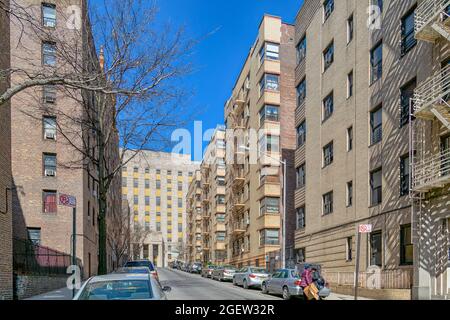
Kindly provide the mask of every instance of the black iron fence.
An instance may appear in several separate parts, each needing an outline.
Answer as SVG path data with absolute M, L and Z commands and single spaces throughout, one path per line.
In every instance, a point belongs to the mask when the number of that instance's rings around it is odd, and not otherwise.
M 16 274 L 37 275 L 61 275 L 66 274 L 68 267 L 72 265 L 72 258 L 70 254 L 65 253 L 43 246 L 36 244 L 29 240 L 19 239 L 13 239 L 14 252 L 13 261 L 14 271 Z M 77 259 L 77 265 L 81 268 L 81 263 L 80 259 Z

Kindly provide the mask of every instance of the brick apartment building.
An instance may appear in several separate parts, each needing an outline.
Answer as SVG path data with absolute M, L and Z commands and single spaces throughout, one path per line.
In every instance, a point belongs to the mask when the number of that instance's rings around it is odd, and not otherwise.
M 98 267 L 98 184 L 94 181 L 96 169 L 90 164 L 85 164 L 81 154 L 71 145 L 96 145 L 93 133 L 82 129 L 76 123 L 64 120 L 57 115 L 67 113 L 83 118 L 87 114 L 80 102 L 81 98 L 77 92 L 75 100 L 58 87 L 45 86 L 26 90 L 11 98 L 12 161 L 13 187 L 14 238 L 26 240 L 66 254 L 71 254 L 72 214 L 71 209 L 57 205 L 58 193 L 70 194 L 77 198 L 77 257 L 83 266 L 83 278 L 96 274 Z M 83 46 L 83 62 L 95 68 L 100 68 L 88 23 L 83 24 L 80 34 L 67 28 L 66 8 L 70 5 L 80 5 L 83 21 L 87 21 L 87 4 L 85 0 L 73 1 L 47 1 L 43 4 L 39 1 L 19 0 L 17 4 L 25 7 L 32 16 L 36 17 L 48 38 L 43 38 L 32 30 L 28 24 L 24 24 L 25 32 L 21 34 L 21 26 L 17 21 L 11 22 L 11 66 L 27 70 L 61 68 L 64 60 L 58 50 L 59 46 L 58 41 L 62 40 Z M 114 210 L 120 210 L 120 176 L 112 185 L 108 199 L 109 209 L 107 216 Z M 118 137 L 116 133 L 106 153 L 112 163 L 118 164 Z M 108 265 L 111 269 L 113 260 L 109 249 L 108 254 Z M 13 85 L 21 80 L 19 76 L 13 76 L 11 80 Z M 67 141 L 71 136 L 71 144 Z
M 190 263 L 199 262 L 203 262 L 202 232 L 203 218 L 202 214 L 203 212 L 201 195 L 202 197 L 202 177 L 201 170 L 196 170 L 194 174 L 193 179 L 190 184 L 186 197 L 187 197 L 186 203 L 187 219 L 187 252 L 185 260 Z
M 9 102 L 0 106 L 0 258 L 0 300 L 12 299 L 13 295 L 13 282 L 12 271 L 13 267 L 12 250 L 12 217 L 11 188 L 12 184 L 11 169 L 11 115 Z M 3 37 L 0 41 L 0 70 L 4 70 L 9 68 L 10 64 L 9 34 L 9 19 L 4 12 L 0 9 L 0 33 Z M 9 84 L 7 79 L 0 79 L 0 92 L 4 92 Z
M 227 190 L 226 194 L 228 242 L 228 262 L 237 266 L 253 265 L 258 266 L 266 266 L 271 269 L 281 266 L 282 249 L 283 201 L 283 189 L 282 184 L 283 176 L 292 177 L 295 173 L 293 165 L 295 146 L 295 128 L 294 124 L 295 100 L 294 73 L 295 65 L 294 26 L 282 22 L 279 17 L 264 15 L 258 30 L 258 36 L 241 70 L 230 98 L 225 105 L 225 121 L 227 129 Z M 286 223 L 288 227 L 286 248 L 293 249 L 293 225 L 295 221 L 295 213 L 293 205 L 293 186 L 290 182 L 286 191 Z M 287 172 L 283 172 L 280 161 L 287 161 Z

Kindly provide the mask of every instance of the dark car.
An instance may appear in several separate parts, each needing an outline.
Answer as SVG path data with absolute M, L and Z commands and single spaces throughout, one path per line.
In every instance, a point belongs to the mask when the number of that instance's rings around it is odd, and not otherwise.
M 143 267 L 147 267 L 150 271 L 151 275 L 153 275 L 158 281 L 159 279 L 158 274 L 154 265 L 150 260 L 135 260 L 133 261 L 128 261 L 124 266 L 124 268 L 130 268 Z
M 200 274 L 202 269 L 202 264 L 200 263 L 194 263 L 190 265 L 189 272 L 192 273 Z

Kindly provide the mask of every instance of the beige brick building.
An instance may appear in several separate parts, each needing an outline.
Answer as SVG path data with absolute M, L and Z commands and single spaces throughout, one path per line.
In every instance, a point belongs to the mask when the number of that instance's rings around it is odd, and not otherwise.
M 203 251 L 202 242 L 202 225 L 203 219 L 202 212 L 203 214 L 202 205 L 202 187 L 201 183 L 202 179 L 201 170 L 196 170 L 188 189 L 186 205 L 187 207 L 187 252 L 185 260 L 190 263 L 198 262 L 202 262 Z
M 12 246 L 12 216 L 11 189 L 12 185 L 11 168 L 11 107 L 8 102 L 0 106 L 0 202 L 0 295 L 0 300 L 12 299 L 13 295 L 13 282 L 12 271 L 13 267 Z M 0 70 L 8 69 L 10 65 L 9 32 L 9 20 L 2 10 L 0 10 L 0 34 L 2 34 L 2 39 L 0 43 Z M 0 92 L 4 92 L 9 86 L 9 79 L 0 79 Z
M 295 108 L 294 72 L 295 64 L 294 27 L 284 23 L 277 17 L 265 15 L 259 27 L 257 39 L 253 45 L 232 91 L 232 95 L 225 105 L 225 118 L 227 130 L 227 189 L 226 193 L 228 242 L 228 262 L 237 266 L 253 265 L 274 268 L 281 265 L 281 251 L 280 253 L 282 218 L 282 172 L 279 161 L 287 161 L 289 170 L 287 176 L 293 176 L 293 153 L 295 149 L 295 131 L 293 115 Z M 293 217 L 293 189 L 286 189 L 288 207 L 286 217 Z M 293 236 L 289 245 L 293 247 Z
M 96 274 L 98 267 L 98 184 L 94 181 L 96 169 L 89 164 L 84 163 L 82 156 L 71 144 L 81 147 L 96 141 L 89 130 L 84 130 L 74 122 L 63 120 L 58 115 L 65 113 L 81 117 L 85 116 L 85 112 L 79 101 L 68 96 L 61 88 L 49 87 L 27 89 L 11 99 L 12 137 L 12 154 L 14 233 L 14 238 L 27 239 L 33 242 L 67 254 L 71 254 L 72 209 L 57 205 L 58 193 L 70 194 L 77 197 L 77 258 L 82 262 L 84 278 Z M 75 39 L 73 35 L 80 35 L 66 28 L 67 19 L 65 11 L 69 5 L 79 5 L 84 19 L 86 15 L 86 4 L 85 0 L 73 1 L 66 0 L 41 2 L 20 0 L 17 5 L 25 6 L 47 32 L 47 38 L 42 38 L 35 33 L 25 23 L 25 33 L 22 33 L 21 24 L 16 21 L 11 24 L 11 66 L 27 70 L 61 68 L 61 56 L 58 52 L 58 43 L 53 43 L 54 39 L 72 41 L 88 50 L 93 50 L 90 30 L 83 30 L 85 36 Z M 107 217 L 111 214 L 114 208 L 120 209 L 120 180 L 115 179 L 108 200 L 110 205 Z M 112 144 L 117 144 L 108 146 L 107 157 L 111 157 L 111 163 L 117 163 L 118 151 L 118 138 L 115 134 Z M 85 64 L 99 67 L 95 52 L 84 52 Z M 20 81 L 20 76 L 16 75 L 11 78 L 12 86 Z M 112 256 L 108 252 L 108 267 L 112 267 Z M 49 37 L 52 32 L 56 37 Z M 70 144 L 67 139 L 72 139 Z
M 227 259 L 226 234 L 226 206 L 225 202 L 226 188 L 226 182 L 225 178 L 226 174 L 225 155 L 226 157 L 225 129 L 219 127 L 216 130 L 205 152 L 201 166 L 202 206 L 202 247 L 203 253 L 202 258 L 202 262 L 206 264 L 210 263 L 215 264 L 224 264 Z
M 189 185 L 193 178 L 193 174 L 198 168 L 198 164 L 191 162 L 191 155 L 178 155 L 169 153 L 149 151 L 141 151 L 134 157 L 134 151 L 126 153 L 124 160 L 125 166 L 122 173 L 122 195 L 128 199 L 131 209 L 132 223 L 136 226 L 136 230 L 143 230 L 145 237 L 141 244 L 132 244 L 133 259 L 143 258 L 152 260 L 158 266 L 167 266 L 169 262 L 183 256 L 186 249 L 186 229 L 187 225 L 186 200 Z
M 298 134 L 295 161 L 297 172 L 297 188 L 295 196 L 295 205 L 297 209 L 296 260 L 322 264 L 329 281 L 335 284 L 352 286 L 356 248 L 355 237 L 358 224 L 373 224 L 373 232 L 362 236 L 361 251 L 361 269 L 364 273 L 370 266 L 377 266 L 381 272 L 380 282 L 375 288 L 385 289 L 384 298 L 395 296 L 395 289 L 404 289 L 401 297 L 408 298 L 413 279 L 413 263 L 422 265 L 425 261 L 418 261 L 417 250 L 413 250 L 413 235 L 417 226 L 412 223 L 410 196 L 409 103 L 417 84 L 422 83 L 447 55 L 442 44 L 437 42 L 436 47 L 414 39 L 414 12 L 417 1 L 373 1 L 374 5 L 383 3 L 380 9 L 381 19 L 377 21 L 378 9 L 372 8 L 369 18 L 367 2 L 358 1 L 334 1 L 306 0 L 296 19 L 297 66 L 296 70 L 297 104 L 295 119 Z M 369 287 L 363 272 L 360 286 Z

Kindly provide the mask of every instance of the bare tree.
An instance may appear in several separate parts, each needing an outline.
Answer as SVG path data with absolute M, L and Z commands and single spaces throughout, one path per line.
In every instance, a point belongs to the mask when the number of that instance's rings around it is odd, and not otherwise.
M 107 225 L 107 240 L 110 247 L 118 265 L 122 265 L 125 260 L 130 257 L 131 251 L 131 227 L 130 212 L 129 208 L 124 208 L 117 214 L 112 217 Z M 128 206 L 128 202 L 126 205 Z
M 145 243 L 152 233 L 150 230 L 145 228 L 141 223 L 137 222 L 135 222 L 132 228 L 133 228 L 131 232 L 131 239 L 130 244 L 131 242 L 133 258 L 135 257 L 139 257 Z
M 194 42 L 186 40 L 182 29 L 173 30 L 169 25 L 161 26 L 157 20 L 157 8 L 152 1 L 128 0 L 105 0 L 101 9 L 88 8 L 85 0 L 81 0 L 80 17 L 76 11 L 67 12 L 70 1 L 62 0 L 58 12 L 58 18 L 68 27 L 54 28 L 44 28 L 38 10 L 41 5 L 25 6 L 25 0 L 11 0 L 9 8 L 4 0 L 0 0 L 0 10 L 7 11 L 15 28 L 20 30 L 15 45 L 22 48 L 15 59 L 24 62 L 5 70 L 0 70 L 0 78 L 11 78 L 11 87 L 0 95 L 0 108 L 3 103 L 20 94 L 33 99 L 36 103 L 21 110 L 40 121 L 42 113 L 53 115 L 58 119 L 57 128 L 65 143 L 69 145 L 76 151 L 71 161 L 57 164 L 69 168 L 85 170 L 98 187 L 99 268 L 98 274 L 107 273 L 107 218 L 114 224 L 123 218 L 109 213 L 108 205 L 117 206 L 117 195 L 111 194 L 111 190 L 119 185 L 121 168 L 134 158 L 144 148 L 158 149 L 166 147 L 169 142 L 165 138 L 170 130 L 188 118 L 183 108 L 188 95 L 181 81 L 191 70 L 189 59 Z M 73 107 L 56 108 L 42 101 L 42 95 L 46 90 L 62 96 L 73 101 Z M 32 59 L 30 54 L 36 46 L 30 45 L 33 41 L 39 43 L 46 41 L 52 44 L 49 61 Z M 101 49 L 96 48 L 96 44 L 101 44 Z

